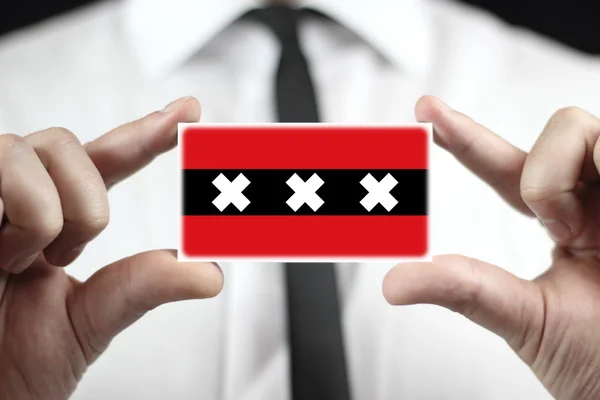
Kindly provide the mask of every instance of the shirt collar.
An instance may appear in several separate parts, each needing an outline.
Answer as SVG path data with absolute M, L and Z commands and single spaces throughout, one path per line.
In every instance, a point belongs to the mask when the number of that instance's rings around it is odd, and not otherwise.
M 259 0 L 125 0 L 124 17 L 125 29 L 144 68 L 152 75 L 160 75 L 176 67 L 201 48 L 220 31 L 252 7 L 257 7 L 264 3 Z M 304 0 L 298 2 L 298 6 L 306 6 L 322 12 L 355 32 L 398 67 L 411 73 L 420 74 L 428 67 L 432 57 L 431 34 L 431 22 L 427 14 L 427 1 L 420 0 Z

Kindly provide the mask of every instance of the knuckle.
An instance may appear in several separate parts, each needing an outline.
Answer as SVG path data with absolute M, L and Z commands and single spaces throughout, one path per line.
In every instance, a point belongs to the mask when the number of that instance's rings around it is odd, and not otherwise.
M 50 129 L 46 132 L 50 139 L 51 145 L 61 147 L 68 147 L 81 144 L 78 138 L 74 133 L 67 129 L 62 127 L 55 127 Z
M 77 218 L 72 221 L 85 228 L 86 233 L 92 234 L 96 234 L 102 231 L 108 226 L 110 219 L 110 209 L 106 189 L 102 182 L 95 182 L 95 179 L 86 181 L 84 189 L 87 194 L 87 204 L 85 210 L 80 213 Z
M 552 193 L 549 188 L 538 186 L 534 186 L 528 185 L 520 188 L 521 197 L 525 203 L 530 204 L 534 204 L 543 202 L 549 200 L 552 195 Z
M 141 316 L 147 312 L 152 310 L 156 307 L 152 302 L 148 301 L 146 294 L 135 284 L 133 276 L 136 274 L 134 270 L 135 266 L 130 258 L 122 265 L 119 271 L 119 280 L 118 280 L 120 292 L 122 299 L 128 312 L 137 317 Z
M 34 235 L 39 238 L 45 242 L 50 242 L 60 234 L 63 228 L 64 220 L 63 222 L 62 214 L 58 215 L 51 215 L 51 213 L 47 213 L 40 216 L 35 224 L 34 224 L 29 228 Z
M 454 306 L 455 311 L 468 318 L 474 318 L 477 311 L 483 288 L 483 277 L 480 269 L 477 265 L 475 260 L 469 258 L 468 266 L 470 269 L 470 273 L 464 283 L 463 289 L 460 297 Z
M 491 187 L 504 190 L 508 190 L 512 191 L 511 185 L 516 181 L 520 180 L 521 171 L 513 168 L 507 168 L 505 169 L 500 169 L 490 178 L 488 182 Z
M 85 218 L 82 222 L 87 228 L 87 229 L 93 233 L 98 233 L 103 231 L 108 225 L 110 221 L 110 217 L 108 209 L 99 209 L 94 210 L 88 213 Z
M 24 139 L 20 136 L 16 134 L 3 134 L 1 135 L 0 136 L 0 142 L 2 145 L 9 146 L 14 145 L 18 143 L 23 143 Z
M 579 107 L 573 106 L 569 106 L 560 109 L 555 112 L 551 118 L 552 121 L 577 121 L 584 120 L 588 119 L 590 115 L 586 111 Z
M 0 150 L 5 154 L 14 154 L 23 151 L 28 147 L 25 142 L 25 141 L 21 136 L 14 134 L 4 134 L 0 136 Z
M 477 136 L 474 136 L 456 145 L 454 152 L 456 156 L 461 157 L 468 155 L 473 149 L 477 148 L 477 144 L 478 138 Z
M 157 141 L 138 141 L 136 144 L 136 149 L 139 154 L 143 159 L 148 160 L 152 160 L 156 157 L 157 153 L 156 147 L 157 145 Z M 132 121 L 129 126 L 130 128 L 130 132 L 134 132 L 143 131 L 145 126 L 148 122 L 148 118 L 155 116 L 161 112 L 156 111 L 146 117 Z

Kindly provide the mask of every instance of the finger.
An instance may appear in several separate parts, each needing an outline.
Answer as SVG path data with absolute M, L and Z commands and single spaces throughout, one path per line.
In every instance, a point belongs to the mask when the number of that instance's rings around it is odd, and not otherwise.
M 591 165 L 594 170 L 593 159 L 593 148 L 600 134 L 600 121 L 582 110 L 575 108 L 566 108 L 554 113 L 531 150 L 524 167 L 520 185 L 521 196 L 530 209 L 534 212 L 556 240 L 562 242 L 578 236 L 582 229 L 584 220 L 582 205 L 575 192 L 577 186 L 581 179 L 585 165 Z
M 194 299 L 202 299 L 216 296 L 221 291 L 223 284 L 223 276 L 219 267 L 212 263 L 179 263 L 175 251 L 162 250 L 143 253 L 121 260 L 100 270 L 82 285 L 78 285 L 68 300 L 68 306 L 73 325 L 89 365 L 107 347 L 112 338 L 147 312 L 165 303 Z
M 200 106 L 197 100 L 192 97 L 186 97 L 169 104 L 164 110 L 150 114 L 143 118 L 123 125 L 109 132 L 97 139 L 85 145 L 86 151 L 99 171 L 105 183 L 108 188 L 136 172 L 148 164 L 157 156 L 173 148 L 177 141 L 177 124 L 181 122 L 197 122 L 200 117 Z
M 62 231 L 58 236 L 44 251 L 45 259 L 53 265 L 62 266 L 68 265 L 78 257 L 86 243 L 92 240 L 107 226 L 109 219 L 109 208 L 106 188 L 100 174 L 75 135 L 64 128 L 53 128 L 24 137 L 26 142 L 31 145 L 46 168 L 56 187 L 61 201 L 62 211 L 64 222 Z
M 504 270 L 483 262 L 460 256 L 451 255 L 434 257 L 432 262 L 399 264 L 386 275 L 383 285 L 383 292 L 387 301 L 394 305 L 431 304 L 441 306 L 461 314 L 478 324 L 503 337 L 524 360 L 532 362 L 536 350 L 535 343 L 542 331 L 544 315 L 543 298 L 539 289 L 534 283 L 520 279 Z
M 526 215 L 533 215 L 521 198 L 519 190 L 519 184 L 522 168 L 527 154 L 486 128 L 478 124 L 465 115 L 453 110 L 439 100 L 431 96 L 423 96 L 417 103 L 415 107 L 416 118 L 420 122 L 429 122 L 433 124 L 434 130 L 434 139 L 440 146 L 448 151 L 470 170 L 489 185 L 512 206 Z
M 5 223 L 0 231 L 0 268 L 13 273 L 19 273 L 28 267 L 42 250 L 55 239 L 62 229 L 63 217 L 58 192 L 52 180 L 34 150 L 21 137 L 14 135 L 1 135 L 0 140 L 0 196 L 3 202 Z

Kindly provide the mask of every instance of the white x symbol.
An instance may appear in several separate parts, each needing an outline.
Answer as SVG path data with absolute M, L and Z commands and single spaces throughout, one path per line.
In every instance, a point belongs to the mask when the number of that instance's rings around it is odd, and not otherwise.
M 370 173 L 359 183 L 370 192 L 362 199 L 361 204 L 370 212 L 377 204 L 381 204 L 389 213 L 398 202 L 389 192 L 399 183 L 389 172 L 379 183 Z
M 222 173 L 212 182 L 217 188 L 221 192 L 213 202 L 214 205 L 222 212 L 229 204 L 233 204 L 239 211 L 243 211 L 247 207 L 250 202 L 241 192 L 251 183 L 241 172 L 231 183 Z
M 305 183 L 297 174 L 295 174 L 286 182 L 295 192 L 286 203 L 296 212 L 303 204 L 307 204 L 313 211 L 317 211 L 324 202 L 315 192 L 325 183 L 317 174 L 313 174 Z

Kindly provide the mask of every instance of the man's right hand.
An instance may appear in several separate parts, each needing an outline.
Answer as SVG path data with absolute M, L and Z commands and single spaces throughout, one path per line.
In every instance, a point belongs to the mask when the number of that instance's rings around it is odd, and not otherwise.
M 175 147 L 177 140 L 177 122 L 198 122 L 201 107 L 194 98 L 183 98 L 172 103 L 163 110 L 117 128 L 86 145 L 80 144 L 75 135 L 63 128 L 52 128 L 23 137 L 8 134 L 0 135 L 0 212 L 3 216 L 0 232 L 0 399 L 23 400 L 35 399 L 62 400 L 70 396 L 86 369 L 107 347 L 113 337 L 148 311 L 166 302 L 213 297 L 219 293 L 223 284 L 223 276 L 217 265 L 210 263 L 178 263 L 175 250 L 150 251 L 123 259 L 101 269 L 83 284 L 68 276 L 61 267 L 69 264 L 77 258 L 85 246 L 107 226 L 109 220 L 108 189 L 148 164 L 158 155 Z

